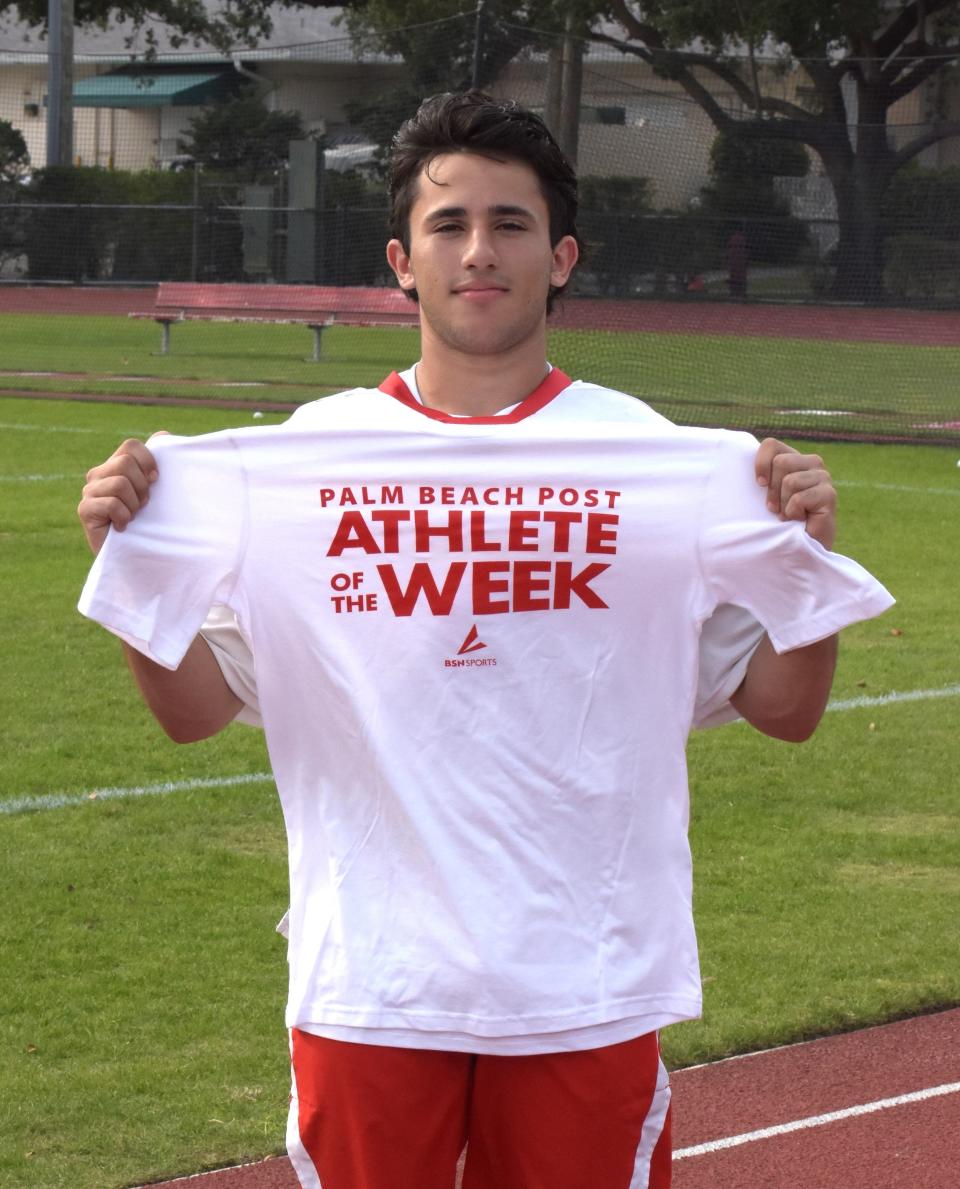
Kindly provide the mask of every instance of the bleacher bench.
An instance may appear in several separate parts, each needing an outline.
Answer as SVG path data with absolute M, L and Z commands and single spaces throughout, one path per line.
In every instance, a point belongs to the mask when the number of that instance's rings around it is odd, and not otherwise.
M 178 282 L 159 283 L 153 311 L 133 313 L 132 317 L 151 318 L 161 326 L 161 354 L 170 354 L 170 326 L 180 321 L 270 322 L 303 324 L 313 332 L 313 361 L 321 360 L 322 331 L 333 324 L 353 326 L 417 326 L 419 319 L 417 305 L 397 289 L 379 288 Z

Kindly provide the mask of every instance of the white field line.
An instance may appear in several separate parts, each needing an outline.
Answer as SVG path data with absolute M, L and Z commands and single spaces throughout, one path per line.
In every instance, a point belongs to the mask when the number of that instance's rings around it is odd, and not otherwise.
M 75 793 L 29 795 L 0 801 L 0 816 L 71 807 L 103 800 L 143 797 L 204 788 L 219 788 L 237 785 L 273 782 L 273 776 L 267 772 L 229 777 L 198 778 L 139 786 L 98 789 Z M 942 688 L 891 693 L 874 697 L 861 697 L 829 703 L 827 710 L 841 711 L 937 698 L 960 696 L 960 684 L 954 684 Z
M 115 432 L 108 429 L 99 429 L 91 427 L 69 427 L 63 426 L 0 422 L 0 429 L 5 430 L 47 433 L 104 434 Z
M 145 431 L 141 429 L 103 428 L 89 427 L 0 422 L 0 430 L 21 431 L 37 433 L 58 433 L 94 435 L 113 437 L 135 437 L 144 438 L 149 436 L 154 431 Z
M 8 483 L 31 482 L 56 482 L 68 480 L 73 481 L 78 481 L 84 477 L 81 471 L 67 474 L 35 474 L 13 475 L 0 475 L 0 482 Z
M 228 777 L 196 778 L 141 786 L 104 788 L 77 793 L 67 793 L 24 796 L 0 802 L 0 815 L 11 815 L 40 810 L 48 810 L 76 806 L 99 801 L 170 794 L 174 792 L 266 783 L 272 783 L 274 778 L 271 773 L 253 773 Z
M 834 486 L 845 488 L 856 488 L 906 493 L 924 494 L 938 496 L 946 495 L 951 496 L 960 496 L 960 486 L 952 488 L 924 487 L 865 481 L 843 480 L 834 480 Z
M 863 1104 L 819 1115 L 804 1118 L 769 1127 L 692 1146 L 674 1151 L 673 1156 L 674 1160 L 698 1156 L 807 1129 L 823 1126 L 835 1122 L 960 1092 L 960 1082 L 955 1082 Z
M 829 702 L 827 711 L 844 711 L 870 707 L 874 707 L 939 698 L 955 697 L 960 695 L 960 683 L 933 689 L 906 691 L 901 692 L 893 691 L 887 694 L 872 696 L 862 696 Z

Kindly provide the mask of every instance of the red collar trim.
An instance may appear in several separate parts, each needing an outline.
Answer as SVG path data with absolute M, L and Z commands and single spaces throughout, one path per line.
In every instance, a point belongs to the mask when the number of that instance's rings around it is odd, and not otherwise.
M 408 407 L 434 420 L 450 424 L 488 425 L 517 423 L 539 411 L 572 383 L 571 378 L 555 366 L 535 389 L 508 414 L 497 416 L 463 417 L 426 407 L 414 396 L 398 373 L 392 372 L 379 386 L 380 390 L 398 400 Z

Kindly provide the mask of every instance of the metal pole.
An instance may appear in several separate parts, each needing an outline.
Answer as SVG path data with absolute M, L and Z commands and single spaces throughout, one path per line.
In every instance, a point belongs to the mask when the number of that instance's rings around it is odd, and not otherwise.
M 480 89 L 482 74 L 481 70 L 483 43 L 483 28 L 485 4 L 485 0 L 478 0 L 476 10 L 475 33 L 472 67 L 471 88 Z
M 563 46 L 560 125 L 559 145 L 570 161 L 576 166 L 578 151 L 580 112 L 583 80 L 583 40 L 577 34 L 581 31 L 572 13 L 567 14 Z
M 47 117 L 47 165 L 70 165 L 73 161 L 73 60 L 74 0 L 48 0 L 48 94 Z
M 200 236 L 200 163 L 194 160 L 193 165 L 191 246 L 191 256 L 190 277 L 192 281 L 197 281 L 198 275 Z
M 544 104 L 544 120 L 554 137 L 559 141 L 561 126 L 561 103 L 564 42 L 556 38 L 551 44 L 549 49 Z

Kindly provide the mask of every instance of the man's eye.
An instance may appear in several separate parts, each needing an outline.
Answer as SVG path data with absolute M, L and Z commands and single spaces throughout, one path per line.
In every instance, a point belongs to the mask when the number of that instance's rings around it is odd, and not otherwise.
M 434 231 L 438 233 L 445 233 L 454 232 L 460 230 L 460 225 L 453 223 L 443 223 L 435 226 Z
M 514 221 L 507 221 L 501 223 L 498 225 L 501 230 L 512 231 L 522 231 L 526 229 L 524 224 Z

